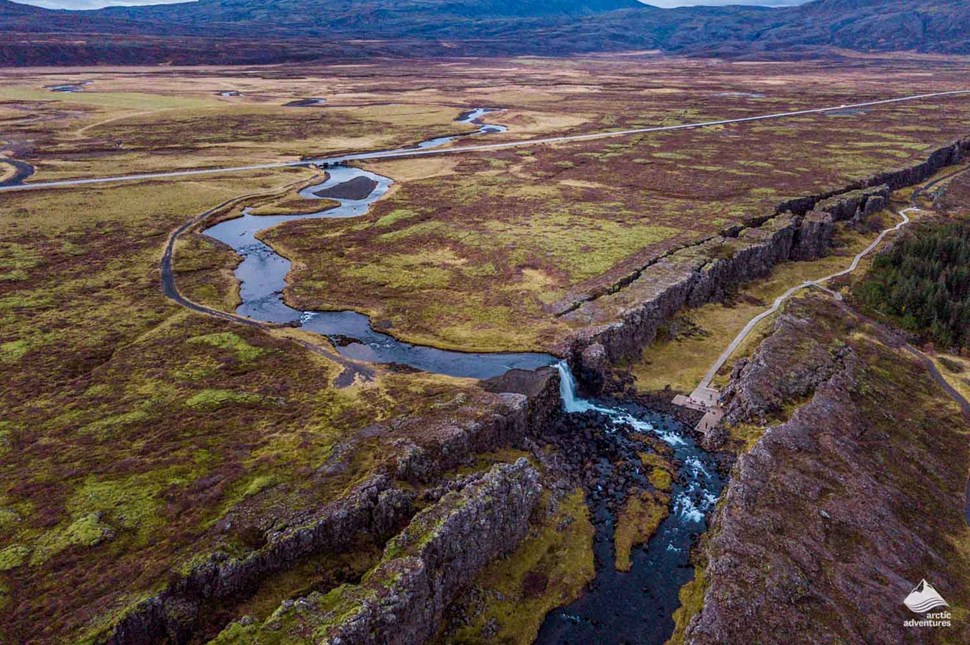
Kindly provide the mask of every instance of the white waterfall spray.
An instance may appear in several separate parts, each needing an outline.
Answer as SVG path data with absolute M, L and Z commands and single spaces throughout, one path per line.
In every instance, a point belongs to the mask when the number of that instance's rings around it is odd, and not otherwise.
M 583 398 L 579 395 L 577 382 L 567 362 L 561 360 L 556 366 L 560 376 L 560 392 L 564 411 L 568 414 L 594 411 L 607 416 L 612 426 L 621 425 L 629 426 L 638 432 L 653 434 L 675 449 L 686 450 L 682 457 L 686 484 L 675 496 L 673 507 L 676 514 L 690 521 L 697 523 L 703 522 L 705 513 L 713 507 L 718 497 L 707 491 L 712 475 L 693 452 L 696 448 L 675 431 L 665 431 L 649 422 L 638 418 L 624 409 L 599 404 Z
M 575 377 L 566 361 L 560 361 L 556 366 L 560 375 L 560 391 L 564 411 L 569 414 L 593 411 L 600 413 L 608 417 L 613 424 L 623 424 L 632 427 L 638 432 L 655 434 L 670 446 L 680 446 L 685 444 L 684 438 L 673 432 L 663 432 L 651 423 L 637 418 L 625 410 L 595 403 L 579 396 L 577 383 Z
M 567 362 L 564 360 L 559 362 L 556 366 L 560 376 L 560 393 L 564 411 L 569 414 L 584 412 L 591 410 L 603 411 L 597 406 L 579 397 L 577 382 Z

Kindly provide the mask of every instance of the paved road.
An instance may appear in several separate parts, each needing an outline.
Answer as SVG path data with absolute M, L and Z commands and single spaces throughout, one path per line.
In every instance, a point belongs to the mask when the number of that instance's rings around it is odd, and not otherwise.
M 702 379 L 695 392 L 710 390 L 710 384 L 720 369 L 759 323 L 776 312 L 791 296 L 803 289 L 813 287 L 820 288 L 833 295 L 836 299 L 841 300 L 841 295 L 825 287 L 824 283 L 836 278 L 846 275 L 856 270 L 861 260 L 879 246 L 887 235 L 901 229 L 911 222 L 907 213 L 919 210 L 915 206 L 899 211 L 901 221 L 894 226 L 882 231 L 872 243 L 854 257 L 849 267 L 843 270 L 816 280 L 806 281 L 791 288 L 775 299 L 771 307 L 750 320 L 741 331 L 721 354 Z
M 71 187 L 97 184 L 223 174 L 306 166 L 318 164 L 380 159 L 420 157 L 424 156 L 500 150 L 513 148 L 571 142 L 580 142 L 650 133 L 694 129 L 740 123 L 788 118 L 807 115 L 917 101 L 943 97 L 970 95 L 970 89 L 917 95 L 859 103 L 738 118 L 679 125 L 652 127 L 584 134 L 541 138 L 490 144 L 469 145 L 434 149 L 405 149 L 359 153 L 290 162 L 281 162 L 221 168 L 210 168 L 56 181 L 32 183 L 18 186 L 0 187 L 0 192 L 9 192 L 61 187 Z

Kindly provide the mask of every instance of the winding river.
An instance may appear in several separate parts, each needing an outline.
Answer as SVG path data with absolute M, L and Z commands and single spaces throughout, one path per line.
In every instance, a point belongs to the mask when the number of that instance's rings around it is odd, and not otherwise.
M 233 248 L 243 259 L 234 273 L 241 283 L 241 304 L 236 311 L 239 315 L 265 322 L 291 325 L 326 336 L 333 342 L 338 352 L 346 357 L 376 363 L 403 364 L 419 370 L 452 376 L 483 379 L 498 376 L 516 368 L 530 370 L 555 364 L 559 359 L 544 353 L 466 353 L 410 344 L 374 329 L 366 315 L 353 311 L 299 311 L 284 303 L 283 292 L 292 263 L 257 238 L 259 233 L 289 221 L 309 219 L 339 219 L 360 217 L 368 213 L 372 204 L 384 196 L 393 183 L 391 179 L 358 168 L 339 166 L 328 170 L 327 181 L 305 188 L 300 194 L 305 200 L 323 199 L 320 194 L 363 178 L 374 187 L 363 197 L 337 198 L 338 206 L 307 214 L 285 215 L 253 215 L 247 211 L 241 217 L 219 223 L 206 229 L 205 234 Z M 461 137 L 506 132 L 505 126 L 481 123 L 481 119 L 493 110 L 478 108 L 459 118 L 459 122 L 478 125 L 479 129 L 471 134 L 432 138 L 418 144 L 413 148 L 424 149 L 446 145 Z
M 631 572 L 618 574 L 613 567 L 613 523 L 605 504 L 592 510 L 599 520 L 596 541 L 597 577 L 589 590 L 575 602 L 548 615 L 539 634 L 539 643 L 638 642 L 664 642 L 673 630 L 672 614 L 678 605 L 678 589 L 692 577 L 688 553 L 695 537 L 705 529 L 707 513 L 713 508 L 724 482 L 711 455 L 699 448 L 675 419 L 640 407 L 581 399 L 568 364 L 545 353 L 466 353 L 410 344 L 374 329 L 366 315 L 352 311 L 302 311 L 288 306 L 282 297 L 291 263 L 258 238 L 259 233 L 287 222 L 306 219 L 343 219 L 363 216 L 390 189 L 392 179 L 358 168 L 340 166 L 329 169 L 326 180 L 300 191 L 304 199 L 336 199 L 338 206 L 306 214 L 256 216 L 245 210 L 243 216 L 208 227 L 203 233 L 230 246 L 243 258 L 234 273 L 241 283 L 241 301 L 236 313 L 263 322 L 292 325 L 328 337 L 343 356 L 370 362 L 400 364 L 428 372 L 481 379 L 499 376 L 514 368 L 532 370 L 545 366 L 558 366 L 565 413 L 596 411 L 609 420 L 607 431 L 652 433 L 671 446 L 681 473 L 673 487 L 671 513 L 645 548 L 633 549 Z M 422 149 L 447 145 L 461 136 L 478 136 L 507 131 L 504 126 L 481 123 L 481 119 L 493 110 L 482 108 L 465 113 L 458 121 L 480 126 L 472 134 L 432 138 L 414 147 Z
M 7 157 L 0 157 L 0 162 L 10 165 L 14 168 L 14 172 L 12 176 L 6 180 L 0 182 L 0 186 L 16 186 L 23 185 L 24 181 L 34 174 L 35 170 L 34 166 L 28 163 Z

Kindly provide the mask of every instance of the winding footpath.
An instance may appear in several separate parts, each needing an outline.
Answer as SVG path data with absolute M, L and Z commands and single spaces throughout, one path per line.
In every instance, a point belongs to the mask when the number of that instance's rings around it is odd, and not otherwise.
M 719 392 L 711 387 L 713 379 L 738 348 L 758 325 L 761 322 L 778 311 L 783 304 L 799 291 L 808 288 L 818 288 L 830 294 L 838 301 L 843 301 L 841 294 L 824 286 L 826 282 L 849 274 L 855 271 L 862 260 L 882 244 L 888 234 L 899 231 L 911 222 L 908 214 L 922 210 L 914 205 L 897 212 L 901 219 L 897 224 L 882 231 L 873 242 L 855 256 L 847 268 L 819 279 L 806 281 L 791 288 L 775 299 L 771 307 L 751 319 L 719 356 L 706 373 L 690 397 L 676 397 L 675 403 L 709 411 L 697 429 L 702 430 L 717 423 L 722 418 L 718 406 Z M 955 392 L 936 370 L 931 360 L 918 350 L 905 343 L 907 350 L 924 360 L 936 380 L 953 396 Z M 913 203 L 922 194 L 941 183 L 970 170 L 970 168 L 964 168 L 947 174 L 924 185 L 913 193 Z M 970 413 L 970 406 L 958 393 L 955 398 L 966 414 Z
M 897 212 L 902 220 L 894 226 L 883 230 L 872 243 L 854 257 L 850 265 L 845 269 L 816 280 L 810 280 L 792 287 L 775 299 L 771 307 L 751 319 L 722 353 L 706 373 L 698 386 L 698 390 L 708 390 L 713 379 L 726 362 L 760 322 L 777 312 L 782 305 L 796 293 L 806 288 L 817 287 L 822 289 L 832 295 L 838 300 L 842 300 L 842 295 L 823 286 L 825 282 L 849 274 L 855 271 L 862 259 L 868 255 L 880 245 L 888 234 L 901 230 L 905 226 L 911 222 L 908 213 L 918 211 L 918 207 L 910 207 Z
M 404 149 L 366 152 L 303 160 L 218 168 L 208 168 L 67 180 L 40 182 L 14 186 L 1 186 L 0 192 L 8 192 L 111 183 L 224 174 L 309 166 L 342 164 L 353 161 L 419 157 L 424 156 L 489 151 L 562 143 L 591 141 L 651 133 L 707 128 L 732 124 L 782 119 L 815 114 L 820 114 L 946 97 L 970 95 L 970 90 L 955 90 L 834 106 L 670 126 L 660 126 L 593 133 L 539 138 L 490 144 L 482 144 L 433 149 L 417 147 Z

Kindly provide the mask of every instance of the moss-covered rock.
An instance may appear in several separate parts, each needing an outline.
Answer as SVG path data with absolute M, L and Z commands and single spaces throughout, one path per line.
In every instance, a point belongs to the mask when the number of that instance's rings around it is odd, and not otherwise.
M 420 643 L 435 633 L 447 605 L 458 590 L 469 583 L 478 572 L 494 559 L 512 550 L 526 534 L 529 517 L 540 493 L 537 473 L 524 458 L 513 464 L 499 464 L 456 491 L 448 492 L 439 502 L 416 515 L 405 530 L 387 544 L 382 562 L 365 576 L 360 585 L 344 585 L 324 594 L 317 593 L 286 603 L 262 625 L 234 626 L 223 632 L 217 642 L 235 642 L 239 639 L 306 639 L 361 643 L 379 642 Z
M 669 514 L 669 496 L 659 493 L 644 492 L 631 494 L 617 518 L 614 536 L 615 556 L 615 566 L 618 571 L 629 571 L 631 567 L 631 552 L 633 548 L 646 544 L 656 531 L 660 524 Z
M 594 532 L 584 494 L 581 488 L 557 500 L 552 492 L 545 492 L 537 507 L 528 535 L 514 551 L 486 567 L 477 578 L 474 584 L 449 611 L 443 638 L 446 642 L 497 642 L 529 645 L 534 641 L 547 613 L 576 599 L 595 576 L 595 570 L 592 544 Z

